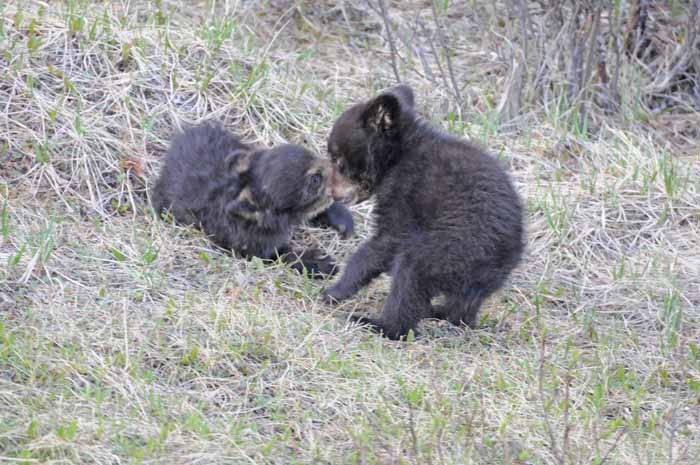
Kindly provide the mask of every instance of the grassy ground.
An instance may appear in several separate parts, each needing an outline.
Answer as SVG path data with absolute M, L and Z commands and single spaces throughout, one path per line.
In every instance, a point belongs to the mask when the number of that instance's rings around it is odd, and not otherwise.
M 448 130 L 483 143 L 508 165 L 528 206 L 529 253 L 507 287 L 485 304 L 480 329 L 469 331 L 427 321 L 420 340 L 394 344 L 347 324 L 343 317 L 351 309 L 379 311 L 389 282 L 382 279 L 340 309 L 327 308 L 318 297 L 324 283 L 311 282 L 283 267 L 236 260 L 213 248 L 199 232 L 158 222 L 149 210 L 144 187 L 152 183 L 170 136 L 181 125 L 215 117 L 249 140 L 268 145 L 290 139 L 325 155 L 325 139 L 334 118 L 349 104 L 393 82 L 378 19 L 345 3 L 343 8 L 308 1 L 295 10 L 289 2 L 217 2 L 216 8 L 175 8 L 175 2 L 11 2 L 0 8 L 0 463 L 144 463 L 581 464 L 700 464 L 700 163 L 696 153 L 683 154 L 634 124 L 606 124 L 592 137 L 556 117 L 534 117 L 518 135 L 497 132 L 490 103 L 502 80 L 484 72 L 493 68 L 481 43 L 466 38 L 458 49 L 457 76 L 464 76 L 469 113 L 455 118 L 448 93 L 409 68 L 401 70 L 414 87 L 421 112 Z M 370 234 L 371 201 L 353 207 L 359 236 L 343 242 L 332 232 L 306 228 L 297 240 L 318 242 L 342 261 Z

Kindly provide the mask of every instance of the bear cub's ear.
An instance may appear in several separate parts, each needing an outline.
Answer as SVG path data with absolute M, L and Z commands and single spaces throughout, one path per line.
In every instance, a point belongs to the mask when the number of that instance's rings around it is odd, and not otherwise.
M 413 93 L 410 87 L 402 84 L 393 87 L 369 101 L 362 116 L 362 121 L 364 128 L 374 133 L 391 135 L 398 127 L 403 112 L 408 111 L 412 111 L 414 103 Z
M 369 102 L 362 116 L 363 127 L 373 133 L 383 134 L 392 131 L 397 125 L 401 110 L 399 101 L 395 96 L 388 94 L 383 94 L 375 98 Z
M 234 172 L 239 175 L 247 174 L 250 169 L 251 160 L 253 153 L 251 150 L 241 149 L 237 149 L 230 152 L 226 157 L 224 161 L 224 168 L 226 172 L 230 173 Z
M 407 85 L 403 84 L 399 84 L 389 89 L 384 93 L 389 94 L 396 96 L 399 100 L 404 108 L 414 109 L 414 95 L 412 89 Z

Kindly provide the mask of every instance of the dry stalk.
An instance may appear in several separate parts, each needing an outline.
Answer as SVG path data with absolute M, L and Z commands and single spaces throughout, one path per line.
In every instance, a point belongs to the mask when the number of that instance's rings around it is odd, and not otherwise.
M 544 388 L 545 368 L 546 361 L 545 342 L 546 335 L 542 333 L 540 347 L 540 361 L 538 371 L 538 392 L 545 429 L 549 439 L 549 448 L 559 464 L 560 465 L 566 465 L 566 460 L 565 451 L 560 450 L 554 431 L 554 427 L 551 420 L 548 404 Z
M 463 109 L 463 100 L 461 94 L 460 88 L 457 81 L 453 67 L 450 49 L 444 35 L 443 27 L 440 21 L 436 5 L 436 0 L 431 0 L 431 6 L 433 17 L 436 27 L 436 31 L 437 37 L 445 58 L 450 79 L 452 86 L 451 90 L 456 100 L 460 114 Z
M 388 41 L 390 46 L 391 63 L 395 78 L 397 83 L 401 82 L 400 74 L 398 69 L 397 60 L 398 52 L 396 48 L 392 33 L 392 26 L 388 15 L 388 11 L 384 0 L 377 0 L 379 4 L 381 12 L 382 19 L 383 19 Z

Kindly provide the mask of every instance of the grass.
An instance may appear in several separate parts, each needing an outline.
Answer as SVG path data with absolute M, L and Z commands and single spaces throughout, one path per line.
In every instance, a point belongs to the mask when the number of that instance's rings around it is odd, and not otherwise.
M 700 462 L 700 164 L 696 154 L 683 155 L 636 126 L 607 124 L 592 136 L 573 117 L 532 119 L 520 135 L 500 134 L 491 103 L 474 106 L 463 121 L 442 104 L 449 94 L 404 67 L 423 113 L 448 130 L 484 143 L 508 165 L 528 206 L 529 254 L 506 288 L 484 305 L 479 329 L 469 330 L 426 321 L 422 338 L 404 344 L 385 341 L 345 322 L 350 309 L 379 310 L 388 290 L 385 277 L 338 311 L 324 306 L 318 297 L 324 283 L 312 282 L 283 267 L 237 260 L 213 248 L 199 232 L 156 220 L 148 206 L 146 187 L 152 183 L 171 134 L 185 124 L 216 117 L 248 140 L 269 145 L 290 140 L 325 155 L 325 138 L 334 119 L 349 104 L 392 82 L 377 19 L 352 7 L 298 2 L 279 7 L 248 2 L 195 2 L 187 9 L 174 2 L 14 2 L 0 8 L 0 463 L 143 463 L 572 464 L 688 465 Z M 332 232 L 305 227 L 296 240 L 316 242 L 343 261 L 371 233 L 371 201 L 353 207 L 359 235 L 343 242 Z M 498 96 L 497 82 L 483 78 L 473 91 Z M 458 72 L 471 64 L 455 60 Z

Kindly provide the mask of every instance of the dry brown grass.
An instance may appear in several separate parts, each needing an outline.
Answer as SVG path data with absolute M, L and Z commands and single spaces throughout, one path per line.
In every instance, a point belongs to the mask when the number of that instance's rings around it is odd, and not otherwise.
M 155 2 L 13 2 L 0 8 L 0 463 L 259 463 L 572 464 L 688 465 L 700 463 L 700 168 L 697 152 L 684 157 L 660 142 L 652 127 L 606 123 L 595 136 L 574 130 L 559 114 L 534 110 L 520 134 L 502 134 L 493 118 L 494 106 L 508 71 L 486 42 L 461 38 L 455 46 L 455 75 L 464 82 L 465 115 L 456 118 L 448 86 L 436 85 L 420 72 L 422 63 L 399 70 L 415 88 L 421 112 L 449 130 L 484 143 L 508 165 L 528 205 L 529 253 L 509 286 L 485 305 L 480 330 L 463 330 L 427 321 L 423 338 L 409 343 L 389 342 L 345 323 L 345 312 L 355 308 L 379 311 L 388 287 L 385 278 L 337 311 L 319 301 L 320 285 L 279 267 L 238 260 L 212 248 L 200 233 L 157 221 L 148 207 L 145 188 L 153 179 L 172 132 L 185 124 L 216 117 L 249 140 L 260 143 L 301 142 L 323 155 L 329 126 L 344 106 L 393 82 L 387 46 L 381 38 L 382 18 L 349 2 L 217 2 L 214 8 Z M 341 242 L 334 233 L 307 228 L 298 240 L 316 241 L 343 260 L 370 232 L 371 201 L 353 207 L 359 237 Z M 407 3 L 403 11 L 391 9 L 396 21 L 429 4 Z M 456 18 L 478 32 L 476 14 Z

